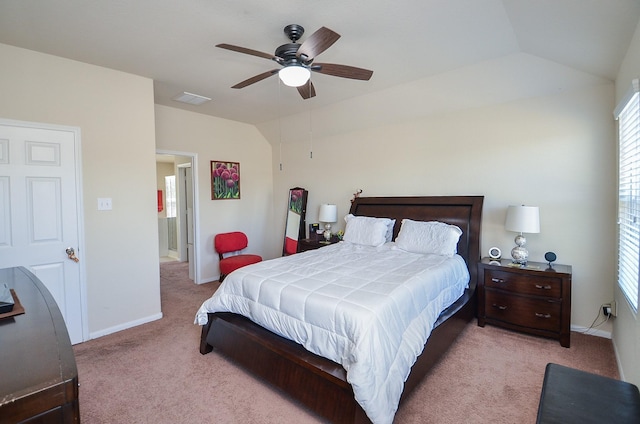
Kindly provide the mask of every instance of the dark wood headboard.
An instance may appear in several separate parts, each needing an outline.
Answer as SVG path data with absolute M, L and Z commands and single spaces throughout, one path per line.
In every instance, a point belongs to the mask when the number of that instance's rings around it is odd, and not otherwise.
M 394 240 L 400 229 L 402 219 L 406 218 L 419 221 L 439 221 L 458 226 L 463 232 L 458 243 L 458 254 L 463 257 L 468 267 L 470 275 L 470 285 L 475 285 L 477 278 L 477 263 L 480 258 L 480 236 L 483 202 L 484 196 L 422 196 L 418 197 L 359 197 L 354 200 L 349 212 L 357 216 L 383 217 L 396 219 L 394 230 Z

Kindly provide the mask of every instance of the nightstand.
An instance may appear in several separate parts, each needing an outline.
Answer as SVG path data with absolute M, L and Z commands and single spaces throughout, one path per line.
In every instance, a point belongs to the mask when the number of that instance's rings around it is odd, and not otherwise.
M 336 235 L 332 237 L 329 243 L 325 243 L 323 237 L 303 239 L 298 240 L 298 252 L 302 252 L 316 249 L 336 243 L 339 241 Z
M 478 265 L 478 325 L 484 327 L 486 323 L 531 334 L 558 339 L 563 347 L 570 347 L 571 291 L 572 266 L 555 264 L 550 267 L 547 263 L 530 262 L 525 266 L 511 266 L 511 260 L 494 260 L 484 257 Z

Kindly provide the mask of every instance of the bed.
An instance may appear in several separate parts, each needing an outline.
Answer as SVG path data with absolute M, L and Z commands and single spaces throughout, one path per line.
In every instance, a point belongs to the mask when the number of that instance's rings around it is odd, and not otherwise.
M 214 350 L 233 360 L 332 422 L 341 423 L 368 423 L 369 419 L 354 396 L 354 391 L 347 379 L 347 373 L 342 365 L 312 353 L 296 343 L 271 332 L 240 315 L 226 312 L 217 312 L 207 314 L 207 322 L 202 328 L 200 351 L 203 355 Z M 443 354 L 475 314 L 475 292 L 477 277 L 476 264 L 480 257 L 479 239 L 483 196 L 441 196 L 437 197 L 361 197 L 354 199 L 350 213 L 356 216 L 394 218 L 393 237 L 397 236 L 404 218 L 419 221 L 439 221 L 459 227 L 463 231 L 457 243 L 457 254 L 464 260 L 469 276 L 468 288 L 463 290 L 463 294 L 438 316 L 424 348 L 414 364 L 401 392 L 400 403 L 406 398 Z

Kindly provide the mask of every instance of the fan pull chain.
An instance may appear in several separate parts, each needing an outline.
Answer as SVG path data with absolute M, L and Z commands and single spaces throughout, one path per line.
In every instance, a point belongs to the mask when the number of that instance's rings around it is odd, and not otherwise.
M 278 104 L 279 112 L 278 116 L 279 136 L 279 170 L 281 171 L 283 170 L 282 157 L 282 111 L 281 88 L 281 82 L 279 77 L 278 80 Z
M 309 125 L 310 145 L 310 159 L 313 159 L 313 132 L 311 109 L 312 111 L 311 104 L 312 99 L 308 99 L 309 109 Z M 310 77 L 308 81 L 309 87 L 309 92 L 311 92 L 311 79 Z

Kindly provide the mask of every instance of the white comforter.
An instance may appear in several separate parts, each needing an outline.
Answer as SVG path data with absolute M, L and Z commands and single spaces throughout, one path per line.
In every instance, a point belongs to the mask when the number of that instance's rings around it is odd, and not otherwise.
M 391 242 L 377 248 L 341 242 L 317 250 L 275 259 L 244 267 L 231 273 L 212 297 L 203 303 L 196 316 L 196 324 L 207 324 L 207 312 L 231 312 L 241 314 L 273 332 L 302 344 L 307 350 L 341 364 L 345 369 L 356 399 L 373 423 L 392 423 L 409 370 L 421 352 L 439 313 L 461 296 L 470 278 L 463 258 L 409 253 L 398 249 Z

